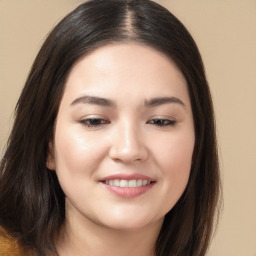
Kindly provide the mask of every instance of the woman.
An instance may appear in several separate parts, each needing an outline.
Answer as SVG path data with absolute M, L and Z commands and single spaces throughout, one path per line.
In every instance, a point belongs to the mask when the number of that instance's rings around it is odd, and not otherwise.
M 0 224 L 5 241 L 13 241 L 25 255 L 104 255 L 162 255 L 205 255 L 211 238 L 219 194 L 219 174 L 213 108 L 201 58 L 195 43 L 186 29 L 169 11 L 149 0 L 92 0 L 81 5 L 62 20 L 49 35 L 37 56 L 17 105 L 15 121 L 6 152 L 1 163 L 0 196 Z

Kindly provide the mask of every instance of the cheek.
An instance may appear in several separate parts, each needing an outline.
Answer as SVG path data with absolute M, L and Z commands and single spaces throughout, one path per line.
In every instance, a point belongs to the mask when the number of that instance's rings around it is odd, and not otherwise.
M 156 144 L 156 150 L 155 154 L 159 165 L 161 169 L 161 174 L 164 179 L 164 185 L 163 189 L 169 194 L 175 195 L 177 201 L 185 189 L 189 178 L 191 168 L 193 151 L 194 147 L 194 134 L 192 133 L 187 134 L 180 134 L 180 136 L 175 136 L 166 138 L 165 143 L 161 143 Z
M 158 159 L 159 163 L 163 166 L 163 170 L 169 172 L 171 170 L 179 173 L 183 170 L 190 170 L 195 141 L 193 133 L 185 134 L 181 133 L 179 134 L 175 134 L 172 136 L 167 137 L 154 143 L 155 147 L 155 154 Z
M 87 175 L 93 172 L 96 168 L 100 158 L 103 156 L 104 146 L 104 142 L 101 143 L 101 148 L 93 136 L 89 136 L 77 131 L 62 128 L 62 129 L 56 131 L 55 144 L 55 149 L 56 171 L 60 173 L 60 174 L 64 173 L 79 176 Z

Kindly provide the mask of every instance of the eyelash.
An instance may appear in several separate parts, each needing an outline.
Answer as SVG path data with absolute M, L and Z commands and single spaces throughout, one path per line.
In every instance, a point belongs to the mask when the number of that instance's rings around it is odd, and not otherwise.
M 176 123 L 176 121 L 175 120 L 167 119 L 157 118 L 155 118 L 150 120 L 146 123 L 148 124 L 152 124 L 157 126 L 160 127 L 174 126 Z
M 98 118 L 88 118 L 80 121 L 79 122 L 83 125 L 90 128 L 103 126 L 103 125 L 107 124 L 111 123 L 110 122 L 104 119 Z M 167 119 L 155 118 L 146 122 L 147 124 L 151 124 L 156 126 L 158 127 L 162 127 L 173 126 L 177 123 L 176 122 L 175 120 Z
M 80 121 L 81 124 L 87 127 L 91 128 L 95 127 L 99 127 L 106 124 L 109 124 L 110 122 L 104 119 L 98 118 L 86 118 L 88 119 L 84 119 Z

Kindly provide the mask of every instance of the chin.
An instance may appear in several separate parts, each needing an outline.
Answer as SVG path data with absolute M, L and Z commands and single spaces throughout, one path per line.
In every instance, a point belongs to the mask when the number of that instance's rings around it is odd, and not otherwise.
M 136 230 L 145 229 L 153 225 L 161 225 L 162 227 L 162 224 L 164 217 L 158 219 L 151 216 L 147 216 L 140 214 L 131 214 L 123 213 L 120 217 L 120 215 L 111 214 L 109 218 L 104 218 L 104 219 L 101 223 L 105 226 L 111 229 L 126 231 L 132 231 Z

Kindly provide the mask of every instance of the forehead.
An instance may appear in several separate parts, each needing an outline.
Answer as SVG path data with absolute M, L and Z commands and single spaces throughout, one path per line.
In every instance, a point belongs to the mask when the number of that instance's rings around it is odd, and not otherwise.
M 173 71 L 172 76 L 177 75 L 181 76 L 179 78 L 184 78 L 181 72 L 175 63 L 170 57 L 154 48 L 143 44 L 135 43 L 132 42 L 128 43 L 115 43 L 102 46 L 95 49 L 91 51 L 87 54 L 83 56 L 75 63 L 70 72 L 69 77 L 80 71 L 83 69 L 88 68 L 88 71 L 93 71 L 89 68 L 92 66 L 95 71 L 102 70 L 100 71 L 104 72 L 112 71 L 114 67 L 117 70 L 125 69 L 135 67 L 137 71 L 153 69 L 159 71 L 168 69 Z
M 172 60 L 164 54 L 151 47 L 133 43 L 113 44 L 100 47 L 79 59 L 72 68 L 67 80 L 64 93 L 64 97 L 78 97 L 78 94 L 93 94 L 97 96 L 107 96 L 111 97 L 124 94 L 130 97 L 135 98 L 139 95 L 147 96 L 152 98 L 156 96 L 155 94 L 167 93 L 176 94 L 187 94 L 187 86 L 186 81 L 180 70 Z

